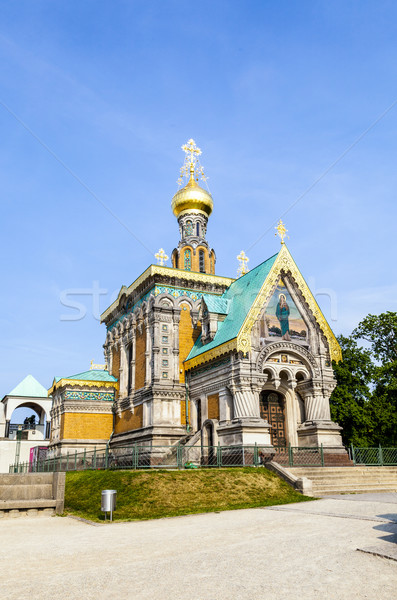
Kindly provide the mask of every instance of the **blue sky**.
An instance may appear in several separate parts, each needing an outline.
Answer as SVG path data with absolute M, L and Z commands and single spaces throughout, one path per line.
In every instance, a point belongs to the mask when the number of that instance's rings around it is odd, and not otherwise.
M 130 284 L 152 261 L 160 246 L 170 254 L 180 235 L 170 207 L 183 157 L 180 146 L 192 136 L 203 151 L 202 159 L 215 205 L 206 236 L 217 253 L 217 275 L 236 276 L 238 252 L 246 250 L 251 268 L 277 251 L 280 243 L 274 236 L 274 224 L 282 214 L 289 231 L 288 247 L 316 296 L 335 333 L 349 333 L 366 314 L 397 309 L 395 258 L 397 105 L 387 110 L 397 99 L 397 7 L 394 2 L 214 1 L 191 3 L 170 0 L 53 2 L 24 0 L 0 5 L 0 166 L 2 215 L 0 396 L 5 394 L 30 372 L 48 388 L 54 376 L 75 374 L 88 368 L 92 358 L 101 363 L 105 329 L 96 318 L 123 284 Z M 69 320 L 79 312 L 60 303 L 69 290 L 87 290 L 73 299 L 83 304 L 87 315 L 78 320 Z M 96 308 L 91 305 L 94 286 L 104 291 Z

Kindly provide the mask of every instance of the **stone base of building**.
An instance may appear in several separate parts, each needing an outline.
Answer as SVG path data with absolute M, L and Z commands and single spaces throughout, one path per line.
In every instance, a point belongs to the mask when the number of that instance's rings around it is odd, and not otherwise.
M 243 446 L 256 445 L 262 448 L 268 447 L 270 452 L 273 448 L 270 436 L 270 425 L 262 419 L 258 418 L 245 418 L 243 419 L 236 419 L 226 422 L 221 422 L 217 429 L 218 440 L 221 446 Z
M 324 452 L 339 453 L 337 452 L 346 453 L 340 433 L 342 429 L 338 424 L 330 420 L 319 420 L 317 421 L 307 421 L 300 426 L 297 431 L 298 435 L 299 446 L 304 447 L 318 447 L 323 446 Z
M 110 442 L 110 447 L 111 449 L 129 446 L 136 444 L 139 446 L 157 446 L 161 447 L 166 446 L 168 447 L 178 443 L 183 438 L 186 436 L 186 428 L 181 426 L 151 426 L 143 428 L 113 435 Z
M 73 455 L 72 454 L 84 452 L 84 450 L 89 451 L 98 450 L 105 450 L 108 441 L 107 439 L 64 439 L 57 443 L 51 443 L 48 448 L 48 457 L 57 456 L 63 456 L 68 454 Z

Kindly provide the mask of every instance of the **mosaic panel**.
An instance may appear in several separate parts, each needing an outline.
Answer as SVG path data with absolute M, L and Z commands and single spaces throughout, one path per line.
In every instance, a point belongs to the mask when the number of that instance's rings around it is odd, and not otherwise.
M 141 306 L 144 301 L 147 301 L 150 296 L 157 296 L 160 294 L 168 294 L 176 298 L 183 297 L 188 297 L 194 300 L 198 300 L 203 296 L 204 292 L 198 292 L 181 288 L 178 288 L 170 286 L 157 286 L 157 285 L 139 299 L 136 303 L 132 304 L 127 304 L 126 312 L 122 316 L 107 327 L 107 331 L 111 331 L 117 324 L 125 318 L 125 316 L 129 314 L 134 311 L 137 307 Z
M 113 402 L 114 398 L 114 392 L 101 392 L 89 391 L 71 390 L 67 390 L 64 395 L 65 400 L 90 401 L 102 401 Z

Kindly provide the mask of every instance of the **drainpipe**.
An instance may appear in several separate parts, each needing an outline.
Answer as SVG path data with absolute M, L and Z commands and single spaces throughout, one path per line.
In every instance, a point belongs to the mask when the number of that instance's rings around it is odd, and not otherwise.
M 189 404 L 188 389 L 188 385 L 187 380 L 185 375 L 185 401 L 186 421 L 186 429 L 188 433 L 190 432 L 191 428 L 189 421 Z

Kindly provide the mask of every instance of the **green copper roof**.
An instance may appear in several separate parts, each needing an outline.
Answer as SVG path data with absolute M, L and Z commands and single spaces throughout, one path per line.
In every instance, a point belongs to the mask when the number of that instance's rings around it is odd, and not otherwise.
M 28 375 L 7 395 L 11 396 L 26 397 L 47 397 L 47 390 L 31 375 Z
M 218 300 L 228 300 L 228 311 L 225 320 L 218 323 L 218 329 L 212 341 L 204 345 L 201 343 L 201 335 L 196 341 L 186 360 L 187 361 L 201 354 L 233 339 L 237 337 L 245 319 L 276 259 L 277 253 L 243 276 L 235 280 L 227 289 Z M 208 302 L 206 296 L 204 301 Z
M 114 376 L 110 375 L 107 370 L 101 370 L 91 369 L 93 370 L 86 371 L 82 373 L 67 377 L 63 378 L 64 379 L 72 380 L 93 381 L 118 382 Z
M 229 309 L 230 301 L 224 298 L 211 295 L 203 294 L 203 298 L 206 304 L 208 311 L 213 313 L 222 314 L 227 314 Z

